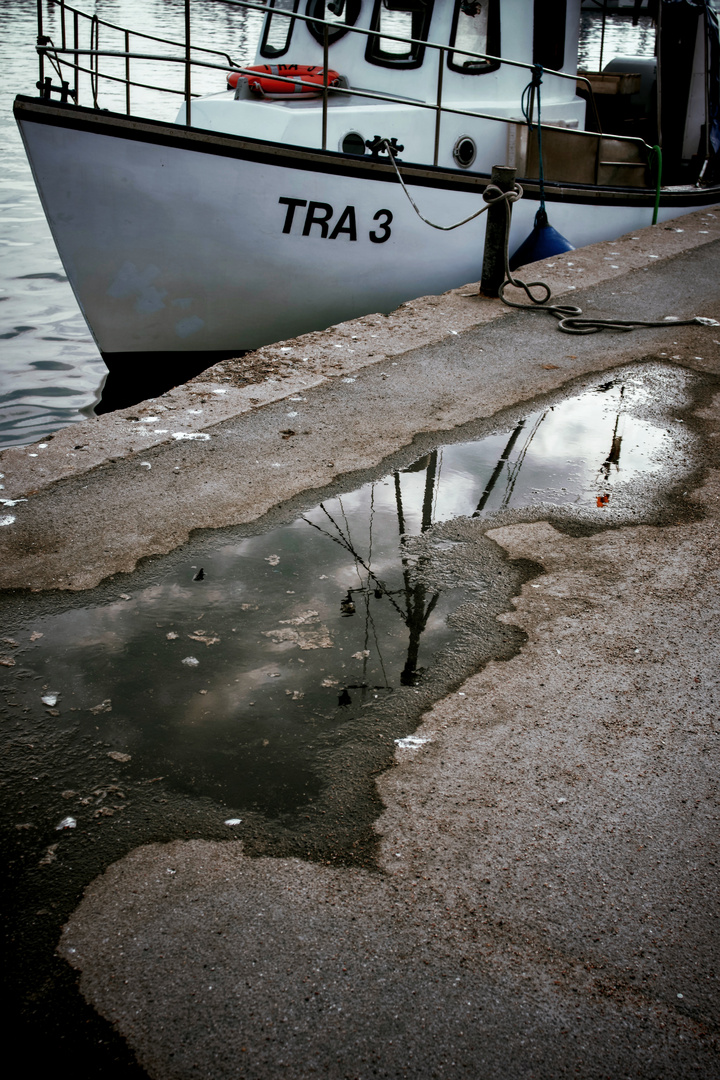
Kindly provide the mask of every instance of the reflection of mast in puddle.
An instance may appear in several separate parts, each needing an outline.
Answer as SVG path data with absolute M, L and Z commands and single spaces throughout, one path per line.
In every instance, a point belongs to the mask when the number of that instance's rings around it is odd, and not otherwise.
M 433 594 L 426 606 L 427 588 L 417 580 L 408 557 L 402 554 L 403 576 L 403 588 L 393 590 L 371 570 L 374 508 L 374 485 L 371 491 L 371 503 L 368 556 L 367 561 L 359 554 L 351 538 L 349 524 L 343 510 L 342 501 L 338 500 L 345 527 L 338 523 L 322 503 L 320 508 L 332 526 L 333 533 L 304 517 L 307 523 L 344 548 L 353 557 L 360 582 L 359 588 L 348 588 L 340 604 L 342 617 L 351 617 L 357 614 L 356 596 L 360 596 L 365 609 L 365 625 L 364 646 L 362 650 L 363 670 L 362 682 L 342 687 L 338 704 L 345 707 L 353 702 L 348 690 L 360 689 L 364 698 L 367 690 L 392 690 L 387 676 L 371 610 L 371 598 L 378 600 L 386 597 L 409 630 L 409 644 L 405 663 L 400 676 L 401 685 L 414 685 L 419 676 L 418 661 L 421 636 L 439 598 L 439 591 Z M 421 532 L 425 532 L 431 525 L 437 473 L 438 451 L 433 451 L 425 460 L 426 476 L 422 508 Z M 370 652 L 369 645 L 372 636 L 384 679 L 384 685 L 371 687 L 367 681 L 367 669 Z M 403 549 L 408 539 L 405 533 L 405 520 L 399 472 L 394 472 L 398 527 Z M 394 597 L 404 593 L 405 611 Z M 418 471 L 417 465 L 408 471 Z M 365 581 L 359 569 L 365 571 Z M 419 565 L 427 560 L 420 558 Z
M 521 433 L 525 429 L 526 419 L 522 419 L 512 433 L 488 481 L 474 513 L 473 517 L 481 515 L 499 479 L 510 460 L 510 456 Z M 521 469 L 528 451 L 537 431 L 547 415 L 547 410 L 537 418 L 529 431 L 515 462 L 508 468 L 506 485 L 500 509 L 506 509 L 510 501 Z
M 416 578 L 413 583 L 414 573 L 404 553 L 402 557 L 406 604 L 406 616 L 405 621 L 410 631 L 407 658 L 400 677 L 402 685 L 414 685 L 421 673 L 418 666 L 420 639 L 428 620 L 438 601 L 439 592 L 435 592 L 426 607 L 425 605 L 427 593 L 426 586 Z M 422 509 L 421 532 L 427 531 L 432 523 L 433 502 L 437 469 L 438 451 L 434 450 L 427 456 L 426 477 Z M 394 475 L 399 534 L 402 549 L 406 543 L 404 516 L 400 480 L 400 474 L 396 471 Z M 422 557 L 418 561 L 419 566 L 428 561 Z
M 367 690 L 371 688 L 367 680 L 367 664 L 370 653 L 368 646 L 371 631 L 376 646 L 379 662 L 383 673 L 384 685 L 371 687 L 375 690 L 392 690 L 386 674 L 375 626 L 370 607 L 370 593 L 379 600 L 385 595 L 404 620 L 404 614 L 393 598 L 392 593 L 381 579 L 372 571 L 370 564 L 372 557 L 372 538 L 374 511 L 374 484 L 371 489 L 371 504 L 368 559 L 366 562 L 355 548 L 350 533 L 349 523 L 345 514 L 341 497 L 338 502 L 344 521 L 344 528 L 340 526 L 327 509 L 324 504 L 320 503 L 320 508 L 334 529 L 333 533 L 302 516 L 305 522 L 342 547 L 352 555 L 360 582 L 360 587 L 355 589 L 349 587 L 340 604 L 341 617 L 354 617 L 357 611 L 354 595 L 359 593 L 362 597 L 365 605 L 365 628 L 364 647 L 361 653 L 363 664 L 362 682 L 342 687 L 339 694 L 338 706 L 345 707 L 353 704 L 349 689 L 361 689 L 363 699 Z M 360 567 L 366 572 L 367 580 L 363 582 Z
M 620 425 L 622 417 L 622 408 L 624 396 L 624 385 L 620 390 L 618 406 L 611 443 L 610 451 L 598 471 L 596 483 L 599 485 L 604 478 L 606 485 L 609 485 L 610 476 L 613 466 L 618 473 L 622 441 L 623 436 L 620 432 Z M 610 492 L 606 491 L 598 494 L 595 501 L 600 509 L 608 505 L 610 497 Z

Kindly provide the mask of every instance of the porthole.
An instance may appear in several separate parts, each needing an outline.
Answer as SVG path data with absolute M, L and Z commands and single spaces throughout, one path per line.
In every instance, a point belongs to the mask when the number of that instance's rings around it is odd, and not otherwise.
M 466 135 L 463 135 L 458 138 L 453 148 L 453 157 L 458 166 L 462 168 L 469 168 L 475 160 L 477 151 L 476 143 L 472 138 Z
M 344 153 L 362 157 L 366 152 L 365 141 L 362 135 L 358 132 L 354 131 L 350 131 L 341 139 L 340 146 L 340 150 Z

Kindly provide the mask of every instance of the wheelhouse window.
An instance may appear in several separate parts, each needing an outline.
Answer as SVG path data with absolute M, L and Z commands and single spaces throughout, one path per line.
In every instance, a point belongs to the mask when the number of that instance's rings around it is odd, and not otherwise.
M 552 70 L 561 70 L 564 64 L 566 29 L 566 0 L 534 0 L 533 46 L 533 63 Z
M 306 14 L 311 17 L 333 24 L 328 33 L 328 41 L 330 45 L 343 36 L 351 26 L 355 24 L 360 13 L 361 5 L 361 0 L 317 0 L 308 0 Z M 311 34 L 321 45 L 324 40 L 324 26 L 309 22 L 308 27 Z
M 452 49 L 448 57 L 448 65 L 450 69 L 466 74 L 481 74 L 497 69 L 500 65 L 498 60 L 482 60 L 467 53 L 475 53 L 488 54 L 496 57 L 500 55 L 500 25 L 499 0 L 456 0 L 450 43 Z
M 270 5 L 274 10 L 267 13 L 260 49 L 261 56 L 268 58 L 276 58 L 286 53 L 289 47 L 295 20 L 286 15 L 280 14 L 275 12 L 297 12 L 299 0 L 270 0 Z
M 426 41 L 431 20 L 433 0 L 376 0 L 370 29 L 383 36 L 369 36 L 365 57 L 369 62 L 389 67 L 404 68 L 415 68 L 422 64 L 425 49 L 422 42 Z

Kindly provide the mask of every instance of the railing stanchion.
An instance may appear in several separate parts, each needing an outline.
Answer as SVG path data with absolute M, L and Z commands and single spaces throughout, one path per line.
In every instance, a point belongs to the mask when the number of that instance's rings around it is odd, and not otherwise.
M 43 15 L 43 0 L 37 0 L 37 43 L 39 47 L 38 52 L 39 74 L 38 80 L 39 86 L 42 86 L 44 79 L 44 38 Z
M 75 104 L 79 104 L 79 56 L 76 51 L 74 58 L 73 64 L 74 72 L 74 100 Z M 73 28 L 74 46 L 75 50 L 79 50 L 80 46 L 79 37 L 79 16 L 77 11 L 73 12 Z
M 66 13 L 65 6 L 65 0 L 61 0 L 60 6 L 61 22 L 61 45 L 62 49 L 66 49 L 66 26 L 65 17 Z
M 93 14 L 91 18 L 90 27 L 90 74 L 91 90 L 94 108 L 98 109 L 99 72 L 100 60 L 100 54 L 99 31 L 100 22 L 97 14 Z
M 126 54 L 125 63 L 126 89 L 126 114 L 130 115 L 131 110 L 130 89 L 130 36 L 129 31 L 125 30 L 125 50 Z
M 433 165 L 438 166 L 439 150 L 439 144 L 441 120 L 443 79 L 445 50 L 441 49 L 439 53 L 438 81 L 437 88 L 436 116 L 435 129 L 434 156 Z
M 191 50 L 190 27 L 190 0 L 185 0 L 185 81 L 186 125 L 191 127 Z
M 323 68 L 324 72 L 323 79 L 323 96 L 322 119 L 322 151 L 327 150 L 327 123 L 328 101 L 328 90 L 329 40 L 328 25 L 325 24 L 323 30 Z

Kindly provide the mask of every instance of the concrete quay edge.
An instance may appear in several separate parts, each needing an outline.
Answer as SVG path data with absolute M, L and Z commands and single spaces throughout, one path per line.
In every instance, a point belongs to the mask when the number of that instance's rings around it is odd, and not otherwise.
M 720 474 L 716 469 L 691 496 L 703 520 L 663 527 L 637 526 L 572 538 L 541 522 L 504 527 L 489 534 L 512 559 L 529 559 L 543 567 L 500 619 L 523 630 L 528 640 L 512 660 L 492 661 L 424 713 L 412 746 L 396 748 L 394 765 L 376 778 L 383 811 L 375 825 L 379 840 L 376 868 L 245 855 L 241 835 L 224 842 L 193 840 L 135 847 L 91 883 L 65 926 L 57 951 L 78 971 L 82 995 L 119 1031 L 152 1080 L 179 1080 L 200 1075 L 218 1080 L 329 1077 L 335 1080 L 480 1076 L 487 1080 L 629 1077 L 656 1080 L 720 1076 L 718 892 L 717 648 Z M 720 399 L 702 413 L 720 434 Z

